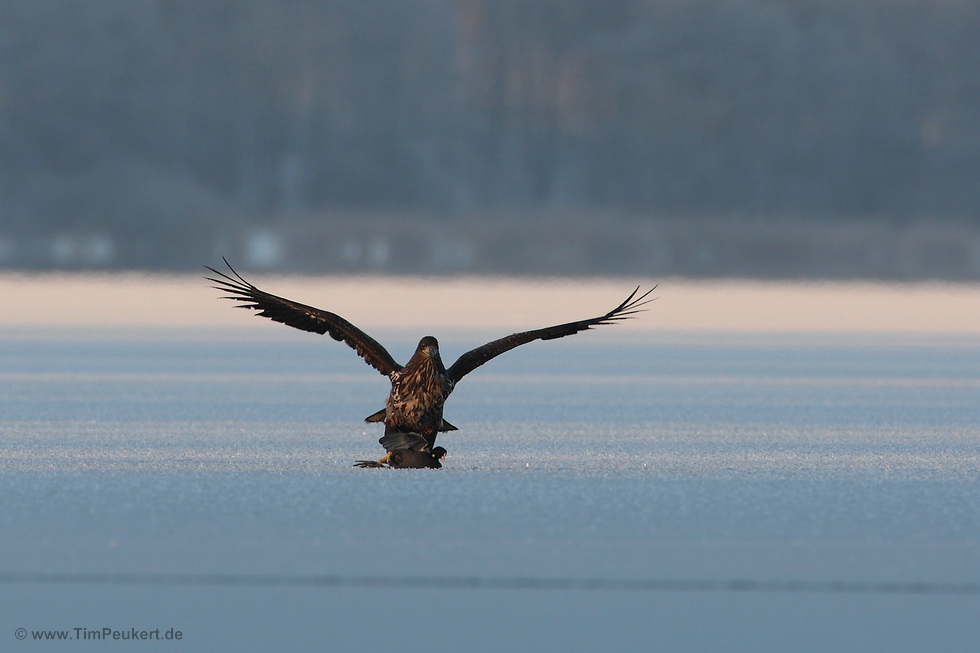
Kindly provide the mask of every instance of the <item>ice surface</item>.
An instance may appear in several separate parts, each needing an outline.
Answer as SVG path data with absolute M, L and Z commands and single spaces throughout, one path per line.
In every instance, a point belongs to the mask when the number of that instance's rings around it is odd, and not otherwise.
M 443 470 L 361 470 L 352 461 L 379 455 L 381 428 L 361 421 L 383 405 L 388 382 L 341 345 L 309 335 L 227 341 L 217 333 L 193 338 L 5 338 L 0 344 L 0 650 L 64 650 L 67 644 L 16 640 L 14 629 L 181 628 L 182 642 L 140 643 L 140 650 L 630 650 L 861 651 L 976 650 L 980 626 L 980 344 L 968 340 L 775 337 L 602 338 L 602 332 L 520 348 L 466 377 L 447 404 L 446 417 L 461 430 L 439 437 L 450 453 Z M 608 584 L 623 581 L 708 581 L 709 589 L 611 589 Z M 459 332 L 441 339 L 448 359 L 483 341 L 481 334 Z M 607 589 L 547 588 L 547 580 L 606 582 Z M 414 350 L 414 341 L 397 337 L 389 349 L 402 361 Z M 441 579 L 457 586 L 425 587 L 425 579 Z

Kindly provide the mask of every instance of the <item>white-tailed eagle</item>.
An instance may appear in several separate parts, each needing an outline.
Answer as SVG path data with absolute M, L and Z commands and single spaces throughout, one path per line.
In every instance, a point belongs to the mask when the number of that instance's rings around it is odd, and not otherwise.
M 349 345 L 370 365 L 390 379 L 392 387 L 384 409 L 366 418 L 366 422 L 384 422 L 385 434 L 379 441 L 388 453 L 378 461 L 359 461 L 354 465 L 362 467 L 439 468 L 446 453 L 445 448 L 434 446 L 438 432 L 458 430 L 443 419 L 444 404 L 458 382 L 467 374 L 502 353 L 535 340 L 552 340 L 633 317 L 650 300 L 646 299 L 657 286 L 638 296 L 639 286 L 619 305 L 604 315 L 592 318 L 509 335 L 464 353 L 447 369 L 441 360 L 437 339 L 431 336 L 422 337 L 412 358 L 403 366 L 397 363 L 382 345 L 339 315 L 280 297 L 261 290 L 244 279 L 224 260 L 232 275 L 207 267 L 217 277 L 208 277 L 216 289 L 229 293 L 224 297 L 240 303 L 238 307 L 256 310 L 258 315 L 303 330 L 330 336 Z

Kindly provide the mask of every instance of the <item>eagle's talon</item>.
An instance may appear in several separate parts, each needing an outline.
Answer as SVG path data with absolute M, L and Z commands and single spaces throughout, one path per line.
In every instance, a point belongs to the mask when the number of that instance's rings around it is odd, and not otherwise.
M 363 460 L 355 461 L 353 467 L 364 468 L 380 468 L 389 466 L 392 454 L 389 452 L 381 459 L 376 461 L 368 460 Z

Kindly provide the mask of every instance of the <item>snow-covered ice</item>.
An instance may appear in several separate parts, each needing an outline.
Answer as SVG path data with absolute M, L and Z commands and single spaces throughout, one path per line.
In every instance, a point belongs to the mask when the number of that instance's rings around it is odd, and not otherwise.
M 380 428 L 361 421 L 383 405 L 388 383 L 341 344 L 284 329 L 268 337 L 225 338 L 220 330 L 150 337 L 7 335 L 0 347 L 0 651 L 63 650 L 73 644 L 34 641 L 35 630 L 178 628 L 181 642 L 140 642 L 140 650 L 397 650 L 973 651 L 980 640 L 980 341 L 956 336 L 672 335 L 590 333 L 516 349 L 466 377 L 447 404 L 446 417 L 461 430 L 440 437 L 450 452 L 443 470 L 363 470 L 350 467 L 354 460 L 378 456 Z M 482 333 L 456 332 L 440 337 L 448 360 L 486 339 Z M 383 338 L 397 359 L 406 359 L 416 343 L 399 333 Z M 651 582 L 647 589 L 617 582 Z

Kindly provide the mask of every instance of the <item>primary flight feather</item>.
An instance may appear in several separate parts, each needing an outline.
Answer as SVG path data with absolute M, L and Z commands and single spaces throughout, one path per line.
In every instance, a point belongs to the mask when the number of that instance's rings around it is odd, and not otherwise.
M 447 369 L 441 359 L 437 340 L 431 336 L 422 337 L 414 354 L 404 366 L 398 364 L 383 346 L 360 329 L 338 315 L 265 292 L 247 281 L 224 259 L 230 274 L 207 267 L 215 276 L 206 278 L 215 284 L 214 288 L 227 293 L 223 298 L 238 302 L 238 307 L 256 310 L 258 315 L 306 331 L 329 335 L 353 348 L 368 364 L 390 379 L 392 388 L 384 409 L 368 417 L 369 422 L 384 421 L 386 434 L 379 440 L 388 453 L 379 461 L 358 461 L 357 467 L 440 467 L 447 450 L 434 445 L 438 432 L 457 429 L 443 419 L 444 403 L 458 382 L 466 375 L 500 354 L 532 341 L 557 339 L 601 325 L 611 324 L 634 317 L 651 300 L 647 298 L 657 286 L 640 295 L 638 287 L 621 303 L 606 314 L 592 318 L 509 335 L 464 353 Z

